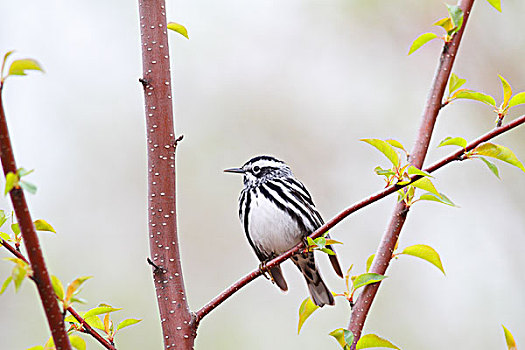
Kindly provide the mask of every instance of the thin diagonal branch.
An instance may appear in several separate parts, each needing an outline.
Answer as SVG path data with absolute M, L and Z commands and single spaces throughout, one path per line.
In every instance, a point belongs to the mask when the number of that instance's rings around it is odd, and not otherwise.
M 410 163 L 418 168 L 422 168 L 428 149 L 434 128 L 442 103 L 445 90 L 459 47 L 473 4 L 474 0 L 460 0 L 459 5 L 464 14 L 462 28 L 453 36 L 451 43 L 445 43 L 424 109 L 416 141 L 410 156 Z M 371 267 L 370 272 L 384 275 L 389 265 L 402 228 L 408 214 L 409 208 L 404 202 L 400 202 L 395 205 L 394 211 L 387 229 L 383 235 Z M 365 287 L 359 296 L 352 311 L 349 327 L 355 337 L 350 350 L 355 350 L 357 342 L 360 337 L 369 311 L 379 288 L 380 282 Z
M 415 181 L 421 178 L 421 176 L 412 176 L 410 182 L 403 185 L 392 185 L 354 204 L 341 212 L 310 235 L 312 239 L 319 237 L 351 214 L 409 185 Z M 503 126 L 490 131 L 471 142 L 464 149 L 460 149 L 423 170 L 431 173 L 454 161 L 461 160 L 463 155 L 467 152 L 470 151 L 482 143 L 486 142 L 512 129 L 525 123 L 525 115 L 524 115 Z M 196 324 L 200 321 L 209 313 L 243 287 L 262 274 L 260 270 L 256 269 L 243 277 L 229 287 L 196 312 Z M 298 245 L 268 262 L 265 267 L 269 268 L 280 264 L 305 247 L 301 244 Z
M 15 213 L 20 227 L 23 240 L 25 245 L 35 281 L 47 319 L 50 330 L 57 350 L 67 350 L 71 349 L 69 338 L 67 334 L 61 312 L 51 282 L 46 266 L 44 258 L 36 232 L 25 197 L 24 192 L 21 188 L 13 188 L 10 192 L 10 196 Z M 16 174 L 17 169 L 8 129 L 7 122 L 3 107 L 2 96 L 3 84 L 0 82 L 0 157 L 5 177 L 10 172 Z
M 107 349 L 112 350 L 116 350 L 116 348 L 105 339 L 86 322 L 76 311 L 72 306 L 68 306 L 67 311 L 85 328 L 85 333 L 89 334 L 95 338 L 103 346 Z M 29 265 L 28 261 L 22 253 L 17 250 L 5 240 L 0 238 L 0 246 L 3 246 L 7 250 L 20 259 Z M 35 282 L 33 276 L 29 277 Z
M 72 306 L 69 306 L 66 310 L 83 326 L 84 330 L 84 332 L 92 336 L 103 346 L 107 349 L 112 350 L 116 350 L 115 346 L 109 342 L 105 339 L 85 321 L 85 319 L 80 316 Z

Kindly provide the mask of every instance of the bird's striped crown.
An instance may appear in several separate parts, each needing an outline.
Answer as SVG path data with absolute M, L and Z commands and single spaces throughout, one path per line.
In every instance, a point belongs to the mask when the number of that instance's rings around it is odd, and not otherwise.
M 262 182 L 276 178 L 293 176 L 290 167 L 282 161 L 274 157 L 265 155 L 257 156 L 251 159 L 244 164 L 241 169 L 244 174 L 244 185 L 248 187 L 260 184 Z

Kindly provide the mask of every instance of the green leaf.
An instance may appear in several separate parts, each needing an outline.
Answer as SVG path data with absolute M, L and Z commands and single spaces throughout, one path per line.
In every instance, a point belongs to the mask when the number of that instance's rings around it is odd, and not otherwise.
M 51 337 L 50 337 L 44 346 L 44 350 L 56 350 L 53 338 Z
M 320 308 L 318 307 L 320 306 L 315 305 L 310 297 L 307 297 L 301 304 L 299 310 L 298 335 L 305 321 L 311 316 L 313 312 Z
M 404 254 L 414 256 L 429 262 L 441 270 L 445 274 L 441 261 L 439 254 L 431 247 L 427 245 L 417 244 L 419 245 L 415 245 L 407 247 L 399 254 Z
M 329 255 L 335 255 L 335 252 L 332 250 L 328 248 L 322 248 L 319 250 Z
M 79 324 L 78 320 L 71 315 L 68 316 L 64 318 L 64 322 L 74 323 Z M 79 312 L 79 315 L 82 316 L 82 314 L 83 313 Z
M 43 71 L 38 62 L 32 59 L 20 59 L 12 62 L 10 67 L 9 69 L 8 76 L 11 75 L 26 75 L 26 70 L 36 70 Z
M 91 327 L 96 328 L 103 331 L 105 330 L 103 322 L 102 322 L 98 316 L 93 316 L 89 317 L 85 317 L 84 319 Z
M 509 330 L 503 325 L 502 326 L 504 331 L 505 339 L 507 344 L 508 350 L 517 350 L 517 346 L 513 336 Z
M 448 33 L 454 29 L 454 26 L 450 17 L 447 17 L 437 21 L 434 25 L 437 26 L 441 27 Z
M 15 224 L 11 224 L 11 229 L 15 235 L 16 236 L 18 236 L 19 235 L 21 231 L 20 232 L 20 228 L 18 223 L 13 223 Z
M 2 79 L 3 77 L 3 73 L 5 65 L 6 62 L 8 58 L 14 51 L 15 50 L 10 50 L 12 51 L 8 51 L 4 56 L 1 67 L 0 71 L 0 75 Z
M 485 158 L 483 157 L 479 157 L 479 159 L 483 161 L 495 176 L 500 180 L 499 171 L 496 165 L 489 161 Z
M 33 184 L 26 181 L 20 181 L 20 187 L 26 191 L 34 195 L 37 191 L 37 187 Z
M 349 349 L 354 340 L 354 335 L 351 331 L 341 328 L 339 328 L 329 333 L 329 335 L 335 338 L 344 350 Z
M 525 92 L 520 92 L 512 97 L 509 102 L 509 108 L 513 107 L 518 105 L 525 104 Z
M 19 289 L 23 281 L 28 275 L 28 272 L 27 263 L 25 267 L 17 263 L 13 269 L 12 274 L 13 280 L 15 287 L 15 288 L 16 293 Z
M 85 299 L 77 297 L 72 297 L 70 300 L 71 303 L 75 303 L 74 302 L 82 304 L 86 304 L 88 302 Z
M 176 32 L 182 35 L 188 39 L 189 39 L 188 33 L 186 28 L 182 25 L 174 22 L 169 22 L 167 26 L 167 28 Z
M 78 350 L 86 350 L 86 344 L 84 340 L 79 336 L 74 334 L 70 334 L 69 337 L 70 342 L 73 347 L 74 348 Z
M 9 172 L 6 176 L 6 183 L 5 188 L 4 195 L 6 195 L 17 185 L 19 180 L 17 175 L 11 172 Z
M 414 166 L 411 165 L 407 170 L 407 173 L 410 175 L 420 175 L 428 177 L 432 177 L 431 174 L 425 171 L 419 169 Z
M 63 301 L 64 299 L 65 294 L 63 285 L 62 284 L 58 277 L 51 275 L 51 280 L 54 291 L 60 301 Z
M 374 170 L 377 175 L 383 176 L 387 176 L 396 175 L 394 174 L 396 173 L 389 169 L 382 169 L 381 167 L 377 166 Z
M 6 241 L 11 241 L 11 236 L 10 238 L 9 234 L 2 232 L 0 232 L 0 238 L 1 238 Z
M 0 227 L 4 225 L 3 224 L 7 221 L 8 217 L 6 215 L 4 210 L 0 210 Z
M 449 95 L 451 94 L 458 89 L 463 85 L 466 83 L 466 79 L 462 79 L 458 77 L 455 73 L 451 73 L 450 79 L 449 82 Z
M 453 145 L 465 148 L 467 144 L 467 142 L 464 138 L 458 137 L 447 137 L 441 141 L 437 147 L 440 147 L 449 145 Z
M 447 3 L 447 9 L 450 17 L 454 26 L 453 32 L 457 32 L 461 29 L 463 22 L 463 12 L 459 6 L 455 5 L 448 5 Z
M 116 331 L 120 330 L 121 329 L 135 324 L 140 322 L 142 320 L 140 319 L 126 319 L 124 320 L 117 325 Z
M 314 241 L 316 245 L 320 248 L 324 248 L 326 244 L 326 239 L 323 237 L 319 237 L 314 240 Z
M 494 98 L 491 96 L 483 93 L 465 89 L 461 89 L 461 90 L 456 91 L 452 97 L 451 95 L 451 99 L 468 99 L 477 101 L 482 102 L 486 104 L 491 106 L 496 107 L 496 103 Z
M 431 181 L 426 177 L 417 180 L 411 184 L 413 186 L 424 190 L 432 193 L 438 196 L 440 196 L 440 194 L 435 187 Z
M 512 90 L 510 84 L 500 75 L 498 75 L 501 81 L 504 93 L 503 103 L 502 104 L 503 108 L 507 107 L 508 104 L 512 95 Z
M 361 139 L 361 141 L 363 141 L 373 146 L 381 152 L 390 160 L 394 167 L 400 166 L 399 165 L 399 158 L 397 153 L 396 152 L 388 142 L 378 139 Z
M 473 150 L 471 151 L 473 155 L 479 155 L 486 156 L 498 159 L 502 161 L 506 162 L 519 168 L 525 172 L 525 168 L 512 151 L 508 148 L 504 146 L 491 143 L 485 143 L 478 146 Z
M 76 292 L 78 289 L 84 282 L 93 277 L 94 276 L 83 276 L 85 277 L 80 277 L 76 279 L 68 285 L 66 295 L 66 301 L 72 300 L 71 299 L 71 297 L 76 294 Z M 91 316 L 91 315 L 86 316 L 88 317 Z M 98 313 L 94 313 L 96 314 L 92 314 L 95 315 Z M 106 312 L 102 312 L 100 313 L 104 313 Z M 118 309 L 113 310 L 114 311 Z
M 353 282 L 353 290 L 355 290 L 366 285 L 376 283 L 388 277 L 386 276 L 375 273 L 366 273 L 356 276 L 356 277 Z
M 108 306 L 98 306 L 100 307 L 96 307 L 89 310 L 85 313 L 84 318 L 90 318 L 90 317 L 111 312 L 117 311 L 123 309 L 121 308 L 115 308 Z M 69 286 L 68 289 L 69 291 Z
M 408 55 L 410 55 L 421 47 L 425 44 L 432 40 L 437 38 L 438 37 L 436 34 L 432 33 L 424 33 L 415 39 L 411 46 L 409 50 Z
M 308 236 L 307 238 L 307 242 L 310 247 L 315 247 L 317 246 L 315 242 L 312 238 Z
M 406 153 L 408 153 L 404 147 L 399 141 L 391 139 L 385 140 L 392 146 L 396 148 L 400 149 Z
M 373 262 L 374 257 L 375 259 L 375 254 L 373 254 L 369 256 L 366 262 L 366 272 L 369 272 L 371 266 Z
M 491 6 L 492 5 L 497 11 L 501 12 L 502 11 L 501 8 L 501 0 L 487 0 Z
M 326 239 L 326 245 L 340 244 L 344 244 L 342 242 L 332 239 Z
M 446 196 L 442 193 L 440 193 L 440 197 L 432 193 L 428 192 L 420 196 L 418 200 L 434 201 L 451 206 L 456 207 L 456 205 Z
M 396 346 L 389 341 L 374 334 L 368 334 L 363 336 L 359 339 L 359 340 L 356 345 L 356 350 L 358 350 L 368 348 L 389 348 L 401 350 Z
M 17 169 L 17 175 L 21 178 L 30 174 L 34 172 L 34 169 L 30 170 L 26 170 L 25 168 L 21 168 Z
M 2 285 L 2 288 L 0 290 L 0 295 L 4 293 L 9 284 L 11 283 L 13 278 L 11 277 L 13 276 L 11 276 L 7 277 L 7 278 Z
M 40 219 L 33 222 L 37 231 L 46 231 L 56 233 L 55 229 L 48 223 L 44 220 Z

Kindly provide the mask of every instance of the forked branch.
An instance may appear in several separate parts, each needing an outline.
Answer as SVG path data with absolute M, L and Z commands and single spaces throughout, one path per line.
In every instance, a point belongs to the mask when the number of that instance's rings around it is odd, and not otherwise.
M 417 138 L 410 156 L 410 163 L 417 168 L 422 168 L 430 143 L 431 138 L 438 115 L 441 108 L 444 94 L 467 22 L 473 5 L 474 0 L 461 0 L 459 6 L 463 12 L 463 22 L 461 28 L 454 36 L 450 42 L 445 43 L 424 109 Z M 401 231 L 409 211 L 409 207 L 403 202 L 398 202 L 396 206 L 388 227 L 381 240 L 369 272 L 385 275 L 390 262 Z M 354 335 L 354 340 L 350 350 L 355 350 L 357 342 L 361 335 L 367 316 L 379 287 L 381 283 L 376 283 L 365 286 L 363 291 L 359 296 L 352 311 L 349 328 Z

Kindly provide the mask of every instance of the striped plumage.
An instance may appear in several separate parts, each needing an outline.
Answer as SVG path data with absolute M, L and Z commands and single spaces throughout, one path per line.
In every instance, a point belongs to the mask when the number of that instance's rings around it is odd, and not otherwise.
M 244 174 L 244 187 L 239 198 L 239 217 L 249 242 L 261 262 L 265 262 L 290 249 L 323 224 L 323 220 L 316 208 L 308 191 L 302 183 L 294 177 L 289 167 L 283 162 L 271 156 L 258 156 L 248 161 L 240 168 L 227 169 L 226 172 L 240 173 Z M 312 299 L 317 306 L 334 305 L 333 296 L 323 281 L 316 266 L 313 251 L 292 256 L 292 260 L 304 276 Z M 288 288 L 279 265 L 271 268 L 269 272 L 273 281 L 285 292 Z M 330 260 L 334 269 L 338 275 L 342 277 L 342 272 L 336 256 L 330 254 Z

